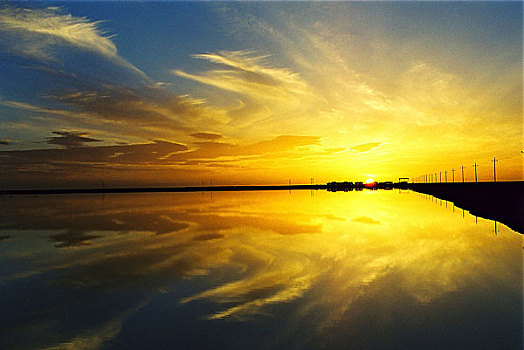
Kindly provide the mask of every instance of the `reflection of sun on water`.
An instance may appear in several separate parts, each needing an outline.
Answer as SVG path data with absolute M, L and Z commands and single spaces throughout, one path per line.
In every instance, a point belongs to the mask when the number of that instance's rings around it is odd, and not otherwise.
M 354 191 L 347 193 L 316 192 L 313 198 L 308 191 L 270 191 L 266 192 L 217 192 L 212 198 L 193 193 L 106 196 L 103 211 L 96 196 L 32 198 L 33 208 L 47 207 L 50 211 L 33 218 L 28 214 L 26 198 L 18 198 L 22 203 L 17 216 L 2 222 L 35 220 L 40 226 L 45 218 L 67 214 L 72 218 L 84 218 L 90 214 L 90 220 L 50 221 L 57 233 L 66 227 L 70 231 L 83 229 L 98 233 L 85 238 L 90 248 L 70 250 L 69 254 L 82 254 L 83 259 L 72 259 L 66 273 L 59 277 L 60 293 L 75 293 L 79 284 L 96 292 L 88 301 L 98 307 L 105 304 L 105 290 L 119 295 L 128 315 L 137 313 L 138 309 L 156 313 L 154 303 L 147 307 L 149 300 L 128 299 L 129 288 L 169 294 L 180 303 L 169 304 L 173 313 L 190 308 L 198 317 L 206 319 L 247 321 L 267 315 L 277 317 L 284 312 L 294 322 L 289 329 L 302 324 L 314 337 L 314 329 L 329 336 L 331 330 L 346 332 L 347 327 L 361 323 L 361 307 L 379 305 L 365 312 L 379 320 L 413 319 L 419 312 L 425 316 L 430 308 L 436 310 L 442 301 L 451 300 L 467 321 L 470 302 L 460 303 L 473 288 L 486 297 L 479 305 L 497 303 L 491 285 L 518 300 L 521 293 L 521 236 L 503 226 L 496 236 L 490 231 L 494 223 L 481 219 L 477 223 L 472 216 L 440 205 L 417 194 L 392 191 Z M 121 317 L 112 320 L 113 314 L 105 314 L 106 323 L 92 325 L 93 330 L 109 339 L 121 329 L 130 330 Z M 37 271 L 54 271 L 65 266 L 59 255 L 53 263 L 46 251 L 42 262 Z M 76 306 L 64 302 L 59 312 L 70 315 Z M 50 305 L 45 299 L 39 309 L 46 315 Z M 176 288 L 173 281 L 184 280 L 184 289 Z M 399 314 L 399 310 L 407 310 L 408 314 Z M 57 277 L 52 274 L 48 277 L 54 281 Z M 30 253 L 18 251 L 17 256 Z M 74 300 L 72 294 L 64 300 Z

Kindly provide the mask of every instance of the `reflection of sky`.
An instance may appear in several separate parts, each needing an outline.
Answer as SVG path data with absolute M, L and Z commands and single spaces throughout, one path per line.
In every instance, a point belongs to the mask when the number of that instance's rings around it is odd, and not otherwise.
M 79 348 L 96 348 L 105 341 L 117 348 L 150 344 L 208 348 L 221 344 L 226 348 L 288 348 L 337 348 L 351 344 L 356 348 L 383 348 L 393 341 L 402 341 L 403 347 L 418 348 L 412 342 L 429 342 L 428 348 L 487 348 L 499 341 L 514 345 L 518 342 L 521 326 L 521 236 L 500 224 L 495 236 L 493 222 L 474 218 L 449 204 L 432 201 L 418 194 L 392 191 L 371 191 L 339 193 L 295 191 L 291 192 L 229 193 L 201 194 L 161 194 L 90 196 L 55 196 L 32 198 L 3 198 L 0 236 L 7 238 L 0 241 L 2 330 L 6 336 L 0 337 L 7 347 L 54 347 L 65 341 Z M 275 335 L 270 341 L 263 330 Z

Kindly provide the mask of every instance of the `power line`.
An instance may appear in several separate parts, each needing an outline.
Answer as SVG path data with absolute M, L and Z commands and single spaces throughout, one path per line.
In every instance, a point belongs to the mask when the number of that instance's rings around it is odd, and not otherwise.
M 455 183 L 455 173 L 456 169 L 452 167 L 451 171 L 446 170 L 437 172 L 429 173 L 410 178 L 412 183 L 442 183 L 442 175 L 444 172 L 444 182 L 448 184 L 448 179 L 447 175 L 450 171 L 452 175 L 452 182 Z M 516 157 L 516 155 L 498 157 L 494 157 L 490 161 L 493 165 L 493 182 L 497 182 L 497 175 L 496 164 L 499 160 L 503 160 L 510 159 Z M 480 163 L 476 162 L 473 165 L 475 182 L 477 183 L 479 181 L 478 176 L 478 167 L 482 166 L 489 165 L 489 163 L 483 162 Z M 465 171 L 466 167 L 462 164 L 460 167 L 461 171 L 462 183 L 465 183 Z M 520 153 L 524 155 L 524 150 L 521 150 Z
M 494 182 L 496 182 L 496 162 L 498 162 L 498 161 L 495 156 L 492 161 L 493 163 L 493 174 Z

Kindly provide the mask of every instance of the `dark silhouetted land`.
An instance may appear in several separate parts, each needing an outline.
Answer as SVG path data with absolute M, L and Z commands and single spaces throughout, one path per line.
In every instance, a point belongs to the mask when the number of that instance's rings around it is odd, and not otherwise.
M 431 195 L 440 199 L 452 202 L 457 206 L 468 211 L 473 215 L 484 218 L 499 221 L 505 224 L 512 229 L 524 234 L 524 182 L 519 181 L 517 182 L 496 182 L 460 183 L 410 183 L 396 184 L 401 188 L 408 188 L 414 191 Z

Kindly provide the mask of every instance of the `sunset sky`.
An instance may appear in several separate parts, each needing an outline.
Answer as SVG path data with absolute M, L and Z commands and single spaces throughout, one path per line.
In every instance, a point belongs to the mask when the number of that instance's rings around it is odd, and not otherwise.
M 336 180 L 365 181 L 369 176 L 380 182 L 447 171 L 450 182 L 452 167 L 457 181 L 463 164 L 467 180 L 473 180 L 473 164 L 477 162 L 480 181 L 493 180 L 493 157 L 497 157 L 497 180 L 522 180 L 523 76 L 522 2 L 328 2 L 180 2 L 75 2 L 43 3 L 11 2 L 0 7 L 0 188 L 95 186 L 164 185 L 225 184 L 275 184 L 321 182 Z

